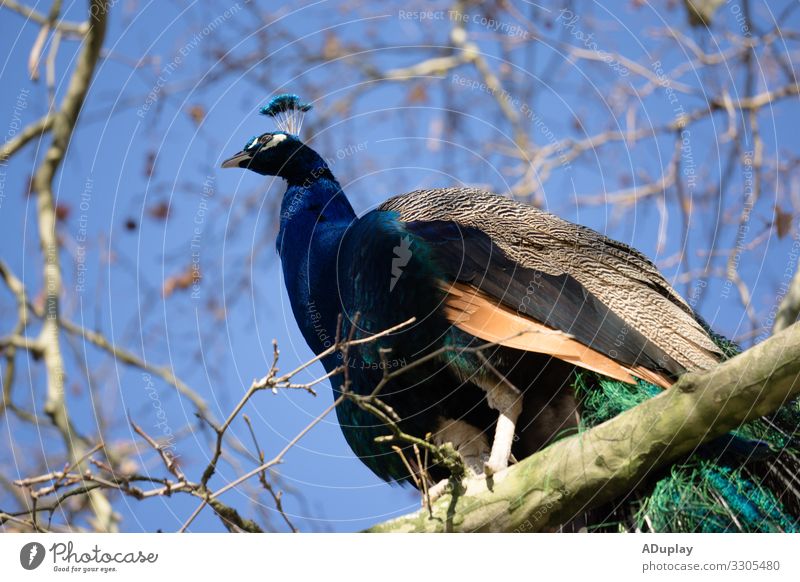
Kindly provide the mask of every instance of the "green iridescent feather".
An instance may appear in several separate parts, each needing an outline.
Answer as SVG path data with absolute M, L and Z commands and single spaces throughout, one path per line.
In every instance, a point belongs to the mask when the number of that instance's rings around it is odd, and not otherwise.
M 798 453 L 800 449 L 800 412 L 797 401 L 792 401 L 772 415 L 746 423 L 723 439 L 719 439 L 654 477 L 644 488 L 618 505 L 600 509 L 591 529 L 598 531 L 738 532 L 795 532 L 800 530 L 800 523 L 792 515 L 798 515 Z M 582 405 L 582 430 L 595 426 L 660 393 L 661 389 L 643 381 L 630 385 L 583 371 L 577 371 L 574 387 Z M 716 334 L 711 334 L 729 358 L 740 351 L 735 344 Z M 772 491 L 785 491 L 780 500 Z

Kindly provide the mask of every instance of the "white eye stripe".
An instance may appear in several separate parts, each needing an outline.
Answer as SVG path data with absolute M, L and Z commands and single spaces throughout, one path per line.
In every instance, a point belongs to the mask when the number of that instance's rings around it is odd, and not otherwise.
M 284 141 L 288 137 L 284 134 L 274 134 L 272 140 L 262 146 L 263 150 L 274 146 Z
M 267 149 L 276 145 L 284 141 L 288 137 L 284 134 L 273 134 L 272 138 L 267 142 L 262 144 L 261 140 L 263 136 L 254 137 L 244 148 L 244 151 L 247 151 L 259 149 Z

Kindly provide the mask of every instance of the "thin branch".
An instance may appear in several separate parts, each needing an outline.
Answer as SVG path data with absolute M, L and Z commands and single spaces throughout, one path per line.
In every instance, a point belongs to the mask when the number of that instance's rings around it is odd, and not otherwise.
M 66 319 L 60 318 L 59 324 L 66 332 L 81 337 L 98 348 L 107 352 L 119 361 L 156 375 L 175 388 L 177 392 L 189 399 L 194 405 L 201 416 L 208 418 L 212 418 L 207 402 L 175 374 L 168 366 L 158 366 L 148 363 L 131 352 L 112 343 L 102 334 L 79 325 Z
M 50 16 L 46 16 L 23 4 L 14 0 L 0 0 L 0 7 L 5 7 L 35 22 L 44 26 L 49 24 Z M 87 22 L 79 23 L 59 20 L 52 25 L 63 32 L 73 36 L 84 36 L 89 30 L 90 26 Z
M 277 510 L 293 533 L 297 533 L 298 529 L 294 525 L 284 510 L 282 502 L 282 491 L 276 492 L 273 486 L 269 481 L 267 477 L 267 471 L 265 470 L 259 474 L 259 481 L 264 489 L 270 494 Z M 243 415 L 243 419 L 247 425 L 252 439 L 258 455 L 259 462 L 264 465 L 265 459 L 265 455 L 257 440 L 255 433 L 249 418 L 247 415 Z
M 0 163 L 5 162 L 19 150 L 31 141 L 42 136 L 52 128 L 56 116 L 49 114 L 42 117 L 37 121 L 30 124 L 17 135 L 0 146 Z

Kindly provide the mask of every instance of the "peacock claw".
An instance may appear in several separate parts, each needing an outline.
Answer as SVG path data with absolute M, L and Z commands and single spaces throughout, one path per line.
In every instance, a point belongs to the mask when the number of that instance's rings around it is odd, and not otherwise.
M 507 464 L 503 465 L 494 465 L 487 461 L 484 465 L 484 474 L 486 478 L 489 478 L 503 470 L 507 468 Z
M 514 463 L 516 462 L 512 454 L 505 458 L 499 455 L 496 459 L 489 458 L 483 465 L 483 475 L 488 478 L 508 468 L 509 462 Z

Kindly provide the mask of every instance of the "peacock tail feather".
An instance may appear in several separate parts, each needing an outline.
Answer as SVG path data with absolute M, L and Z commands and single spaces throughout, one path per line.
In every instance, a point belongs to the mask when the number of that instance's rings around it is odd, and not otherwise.
M 589 531 L 722 532 L 800 532 L 800 405 L 796 400 L 788 403 L 773 414 L 744 424 L 727 435 L 705 445 L 693 454 L 658 474 L 641 490 L 615 505 L 599 509 L 593 516 Z M 574 384 L 582 409 L 580 430 L 587 430 L 659 394 L 661 389 L 640 379 L 636 384 L 627 384 L 579 369 Z M 729 358 L 739 352 L 738 345 L 711 331 L 714 340 Z

